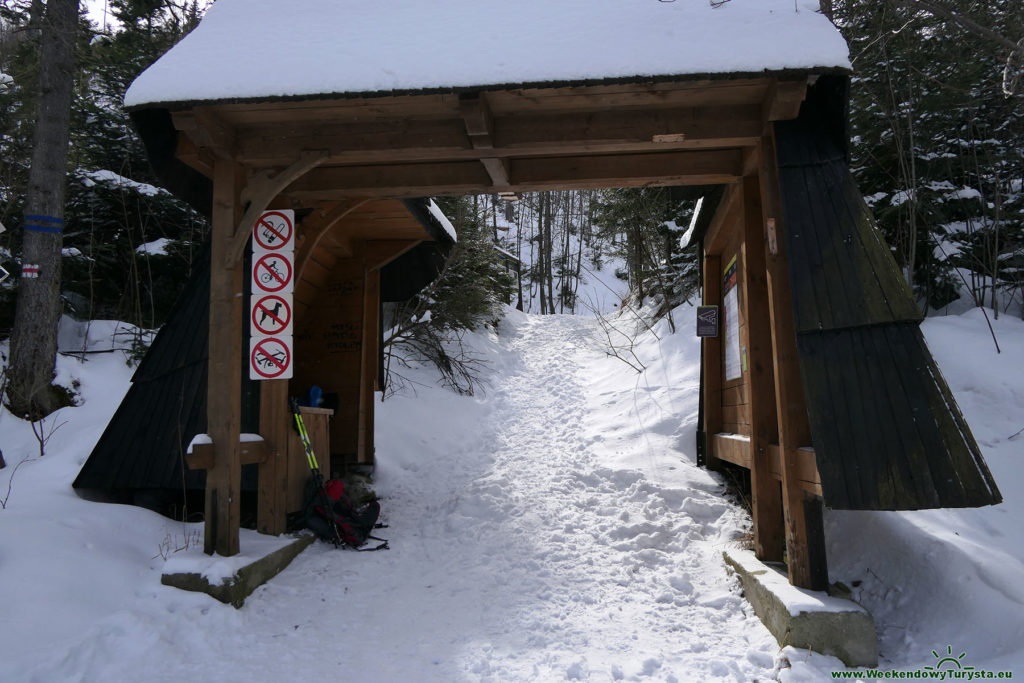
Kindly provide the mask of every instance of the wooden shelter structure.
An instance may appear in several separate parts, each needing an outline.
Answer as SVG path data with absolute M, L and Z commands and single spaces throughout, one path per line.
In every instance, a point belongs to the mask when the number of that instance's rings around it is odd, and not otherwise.
M 251 380 L 247 371 L 241 377 L 240 421 L 242 433 L 263 434 L 268 417 L 263 414 L 262 394 L 272 389 L 303 398 L 313 384 L 321 388 L 326 399 L 324 408 L 302 407 L 325 474 L 337 474 L 354 465 L 373 463 L 373 390 L 381 384 L 381 303 L 405 301 L 438 275 L 453 243 L 442 214 L 426 200 L 370 200 L 318 233 L 310 233 L 298 251 L 299 276 L 294 301 L 296 364 L 293 379 L 264 382 Z M 121 502 L 134 502 L 162 511 L 187 505 L 194 510 L 190 492 L 205 489 L 205 471 L 210 463 L 202 444 L 188 451 L 194 435 L 207 433 L 208 393 L 213 401 L 222 387 L 207 385 L 211 261 L 208 249 L 196 261 L 193 274 L 132 378 L 132 385 L 74 482 L 75 489 L 97 492 Z M 279 443 L 247 441 L 241 445 L 242 480 L 239 489 L 247 496 L 256 495 L 256 528 L 272 534 L 285 531 L 286 514 L 300 510 L 309 469 L 297 436 L 292 429 L 279 434 Z M 324 218 L 310 213 L 301 219 L 307 227 Z M 252 322 L 248 320 L 242 332 L 248 338 Z
M 817 556 L 821 503 L 891 502 L 876 474 L 919 464 L 929 453 L 894 458 L 910 441 L 892 445 L 868 474 L 857 463 L 874 441 L 846 448 L 847 432 L 875 428 L 865 407 L 837 401 L 808 420 L 808 400 L 842 393 L 841 380 L 851 378 L 849 336 L 829 337 L 804 314 L 803 275 L 828 282 L 858 273 L 828 269 L 835 246 L 791 230 L 805 220 L 822 236 L 836 229 L 821 203 L 855 193 L 844 179 L 840 194 L 810 192 L 817 167 L 845 171 L 845 158 L 826 150 L 818 157 L 819 127 L 841 140 L 849 60 L 839 32 L 805 0 L 734 0 L 728 3 L 623 3 L 618 0 L 526 0 L 513 4 L 455 0 L 441 4 L 404 0 L 383 4 L 295 0 L 284 14 L 271 0 L 218 0 L 197 29 L 138 78 L 125 99 L 169 188 L 182 196 L 213 196 L 207 418 L 207 551 L 230 555 L 238 552 L 238 491 L 240 475 L 242 294 L 245 245 L 256 217 L 268 207 L 306 212 L 298 226 L 300 237 L 315 243 L 331 221 L 349 216 L 367 201 L 429 196 L 603 187 L 681 186 L 722 198 L 705 234 L 705 298 L 716 302 L 724 263 L 739 252 L 742 355 L 739 383 L 725 375 L 725 355 L 715 342 L 705 342 L 705 432 L 710 432 L 708 455 L 747 465 L 754 481 L 757 552 L 766 561 L 787 558 L 793 583 L 817 587 L 825 557 Z M 263 382 L 259 433 L 271 449 L 278 448 L 287 427 L 284 383 Z M 378 244 L 374 228 L 337 246 L 369 265 L 401 251 L 400 243 Z M 862 272 L 847 296 L 869 296 L 882 282 Z M 829 370 L 820 393 L 800 370 L 818 361 Z M 982 472 L 980 457 L 956 459 L 945 473 Z M 998 499 L 989 477 L 987 489 L 971 484 L 970 505 Z M 868 335 L 878 357 L 891 354 L 886 335 Z M 834 483 L 855 480 L 859 497 L 843 498 Z M 434 25 L 459 34 L 448 39 L 428 30 Z M 787 267 L 787 251 L 804 266 Z M 905 378 L 877 377 L 894 385 Z

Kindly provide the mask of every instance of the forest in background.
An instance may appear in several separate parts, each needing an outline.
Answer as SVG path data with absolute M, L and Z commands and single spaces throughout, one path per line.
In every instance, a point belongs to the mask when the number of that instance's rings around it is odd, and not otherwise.
M 963 300 L 1004 313 L 1024 315 L 1024 116 L 1019 53 L 909 2 L 832 1 L 833 18 L 848 40 L 855 69 L 850 96 L 850 151 L 858 183 L 924 309 L 939 310 Z M 82 17 L 77 50 L 62 261 L 62 296 L 65 312 L 79 319 L 115 318 L 153 329 L 162 323 L 187 277 L 209 229 L 205 218 L 160 187 L 121 103 L 124 90 L 137 74 L 197 24 L 204 4 L 163 0 L 109 0 L 109 11 L 115 21 L 104 31 Z M 498 301 L 539 313 L 583 312 L 592 304 L 578 296 L 581 280 L 610 272 L 630 285 L 632 304 L 654 300 L 662 311 L 692 294 L 697 286 L 695 253 L 683 251 L 678 239 L 693 213 L 694 201 L 680 198 L 669 188 L 528 193 L 510 204 L 490 196 L 439 199 L 462 238 L 446 280 L 406 307 L 409 318 L 440 330 L 476 325 L 494 315 Z M 6 0 L 0 7 L 0 165 L 0 264 L 13 275 L 0 286 L 0 337 L 10 333 L 19 268 L 25 191 L 31 152 L 39 45 L 40 0 Z M 1024 10 L 1017 1 L 961 2 L 955 6 L 977 23 L 1014 43 L 1024 35 Z

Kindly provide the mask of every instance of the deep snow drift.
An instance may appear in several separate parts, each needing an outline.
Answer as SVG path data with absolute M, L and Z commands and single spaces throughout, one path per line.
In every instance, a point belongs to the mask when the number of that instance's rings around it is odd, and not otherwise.
M 593 318 L 509 314 L 497 333 L 479 333 L 470 342 L 489 363 L 484 393 L 463 398 L 436 387 L 426 368 L 405 373 L 416 389 L 380 404 L 377 418 L 378 488 L 393 550 L 360 555 L 316 544 L 236 611 L 207 597 L 159 586 L 159 573 L 175 548 L 195 539 L 198 526 L 175 523 L 141 509 L 81 501 L 69 485 L 125 390 L 130 373 L 120 353 L 91 355 L 86 363 L 60 357 L 62 380 L 80 380 L 83 406 L 62 410 L 47 423 L 54 432 L 41 459 L 29 425 L 0 413 L 0 443 L 9 466 L 0 472 L 0 500 L 15 477 L 0 517 L 0 644 L 3 681 L 212 680 L 518 681 L 522 680 L 817 681 L 843 666 L 835 659 L 779 647 L 750 611 L 721 564 L 721 548 L 740 541 L 750 528 L 746 513 L 725 498 L 717 478 L 692 463 L 700 348 L 692 335 L 693 309 L 676 310 L 677 335 L 663 322 L 637 336 L 628 360 L 645 365 L 643 374 L 606 353 L 604 335 Z M 1024 439 L 1020 389 L 1024 375 L 1024 322 L 996 321 L 1003 353 L 997 357 L 979 312 L 925 321 L 925 333 L 973 428 L 1007 502 L 991 509 L 908 513 L 829 513 L 828 525 L 831 578 L 845 582 L 877 618 L 884 667 L 922 668 L 949 645 L 975 667 L 1024 670 L 1024 544 L 1020 544 L 1024 509 L 1019 497 Z M 65 349 L 108 344 L 113 323 L 94 323 L 84 343 L 81 324 L 65 327 Z M 613 324 L 631 333 L 637 321 L 616 317 Z

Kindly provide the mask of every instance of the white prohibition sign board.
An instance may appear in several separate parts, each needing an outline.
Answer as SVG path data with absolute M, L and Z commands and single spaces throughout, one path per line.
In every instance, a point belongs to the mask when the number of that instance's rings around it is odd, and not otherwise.
M 250 379 L 259 380 L 290 379 L 293 374 L 292 336 L 279 336 L 275 337 L 251 337 L 250 342 L 250 352 L 249 357 Z
M 269 252 L 265 253 L 254 253 L 252 263 L 251 291 L 253 295 L 291 293 L 294 287 L 294 270 L 292 262 L 293 257 L 292 253 L 280 253 Z
M 256 222 L 253 228 L 253 253 L 278 252 L 290 252 L 294 250 L 295 239 L 294 210 L 270 210 L 263 213 Z
M 293 324 L 292 294 L 267 294 L 252 296 L 250 309 L 251 331 L 252 336 L 292 336 Z

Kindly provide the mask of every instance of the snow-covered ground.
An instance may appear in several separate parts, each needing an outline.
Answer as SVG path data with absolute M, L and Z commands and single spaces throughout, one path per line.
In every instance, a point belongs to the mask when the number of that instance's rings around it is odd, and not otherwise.
M 60 359 L 61 379 L 80 382 L 82 406 L 61 411 L 46 423 L 54 431 L 41 458 L 30 427 L 5 412 L 0 415 L 0 447 L 9 466 L 0 471 L 0 565 L 0 681 L 238 680 L 487 681 L 627 680 L 684 681 L 823 681 L 843 665 L 829 657 L 779 647 L 748 608 L 721 563 L 721 549 L 741 540 L 750 527 L 744 511 L 723 497 L 719 480 L 693 464 L 698 375 L 692 308 L 677 309 L 675 336 L 664 322 L 637 336 L 629 361 L 645 365 L 643 374 L 605 353 L 598 319 L 509 313 L 497 333 L 480 333 L 470 343 L 489 362 L 484 393 L 464 398 L 434 386 L 429 370 L 415 370 L 416 394 L 394 396 L 378 407 L 378 482 L 392 550 L 360 554 L 314 545 L 237 610 L 208 598 L 159 585 L 166 554 L 196 537 L 197 526 L 174 523 L 142 509 L 81 501 L 69 487 L 126 388 L 130 373 L 120 352 Z M 994 323 L 1004 353 L 997 355 L 979 312 L 926 320 L 925 333 L 986 455 L 1007 502 L 982 510 L 828 514 L 831 578 L 845 582 L 877 619 L 884 667 L 923 668 L 949 647 L 976 668 L 1024 671 L 1024 505 L 1019 496 L 1024 473 L 1024 417 L 1024 322 L 1005 318 Z M 86 346 L 108 348 L 113 323 L 93 324 Z M 82 349 L 81 326 L 63 335 L 69 348 Z M 630 330 L 636 321 L 619 318 L 615 323 Z

